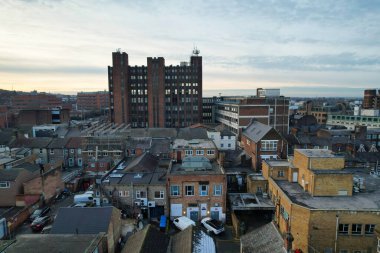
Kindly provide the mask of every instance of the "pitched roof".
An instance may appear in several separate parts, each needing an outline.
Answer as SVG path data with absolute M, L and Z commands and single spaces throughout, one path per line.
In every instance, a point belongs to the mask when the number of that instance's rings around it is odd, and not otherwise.
M 243 136 L 244 135 L 256 143 L 260 141 L 270 130 L 271 132 L 272 127 L 269 126 L 261 123 L 257 121 L 253 121 L 243 132 Z
M 149 153 L 145 153 L 135 158 L 124 170 L 126 172 L 153 172 L 157 166 L 159 161 L 158 158 Z
M 150 149 L 152 141 L 152 138 L 150 137 L 143 137 L 139 138 L 136 137 L 132 138 L 128 138 L 126 141 L 126 148 L 130 148 L 137 149 L 135 148 L 146 149 Z
M 23 169 L 19 168 L 14 168 L 10 169 L 4 169 L 0 170 L 0 181 L 14 181 L 18 176 L 21 171 L 23 171 Z
M 171 241 L 170 250 L 167 252 L 173 253 L 177 252 L 188 253 L 192 253 L 192 240 L 193 228 L 194 227 L 190 226 L 189 227 L 173 236 Z
M 178 131 L 177 139 L 183 139 L 187 140 L 198 139 L 208 139 L 207 133 L 207 129 L 201 128 L 180 128 Z
M 229 130 L 223 125 L 222 124 L 217 126 L 216 125 L 215 130 L 221 133 L 221 136 L 234 136 L 236 135 Z
M 169 153 L 170 151 L 170 145 L 171 141 L 168 139 L 152 139 L 151 152 L 153 154 L 158 155 L 163 153 L 164 154 Z
M 38 137 L 40 138 L 35 138 L 19 139 L 15 140 L 10 146 L 13 148 L 25 148 L 23 147 L 32 148 L 47 148 L 50 143 L 52 140 L 52 138 L 44 137 Z
M 65 146 L 65 148 L 81 148 L 85 140 L 85 138 L 81 137 L 71 137 L 67 142 Z
M 101 232 L 107 233 L 112 216 L 113 207 L 99 207 L 77 208 L 73 208 L 68 207 L 64 208 L 59 208 L 55 221 L 51 230 L 51 234 L 97 234 Z
M 139 231 L 128 238 L 128 240 L 122 251 L 122 253 L 166 253 L 169 242 L 169 237 L 155 228 L 148 224 L 143 230 Z
M 54 138 L 50 143 L 48 146 L 49 149 L 62 149 L 66 144 L 69 140 L 70 139 L 64 138 Z
M 279 232 L 275 227 L 273 223 L 269 223 L 256 229 L 251 232 L 241 236 L 242 253 L 262 253 L 266 252 L 279 253 L 286 253 L 284 246 L 284 242 Z

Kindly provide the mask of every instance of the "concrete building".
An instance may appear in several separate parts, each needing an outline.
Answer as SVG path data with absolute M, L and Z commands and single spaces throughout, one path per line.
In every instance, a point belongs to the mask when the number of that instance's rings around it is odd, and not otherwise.
M 165 61 L 163 57 L 154 58 L 150 57 L 147 58 L 147 66 L 135 66 L 129 65 L 128 53 L 118 51 L 112 53 L 113 59 L 113 66 L 108 66 L 108 73 L 110 102 L 111 122 L 131 124 L 132 127 L 149 127 L 153 128 L 162 127 L 185 127 L 202 121 L 202 58 L 199 54 L 199 50 L 195 49 L 189 63 L 182 61 L 180 65 L 174 66 L 165 66 Z
M 242 130 L 249 124 L 252 119 L 255 119 L 262 123 L 273 127 L 280 133 L 286 135 L 289 130 L 289 98 L 287 97 L 280 96 L 278 92 L 265 94 L 264 89 L 257 89 L 257 96 L 241 97 L 222 97 L 220 101 L 216 103 L 215 116 L 216 122 L 224 124 L 228 129 L 237 135 L 240 135 Z
M 186 216 L 194 221 L 198 221 L 206 216 L 210 216 L 215 219 L 225 221 L 226 215 L 226 199 L 227 185 L 226 176 L 223 168 L 216 163 L 212 163 L 205 157 L 190 157 L 192 156 L 183 158 L 182 164 L 176 163 L 170 168 L 167 177 L 167 185 L 169 194 L 170 212 L 170 218 L 173 219 L 180 216 Z
M 285 241 L 286 249 L 299 250 L 303 252 L 375 252 L 378 241 L 374 231 L 376 227 L 380 226 L 380 194 L 379 190 L 380 178 L 376 176 L 371 176 L 368 170 L 363 168 L 353 169 L 344 169 L 344 157 L 336 156 L 330 151 L 324 150 L 304 149 L 306 150 L 295 150 L 294 160 L 268 161 L 263 162 L 263 175 L 268 181 L 268 195 L 276 206 L 274 219 Z
M 380 116 L 370 116 L 356 115 L 358 116 L 352 115 L 328 115 L 327 124 L 328 125 L 343 126 L 347 128 L 347 129 L 354 130 L 356 126 L 365 126 L 369 129 L 374 128 L 380 128 Z

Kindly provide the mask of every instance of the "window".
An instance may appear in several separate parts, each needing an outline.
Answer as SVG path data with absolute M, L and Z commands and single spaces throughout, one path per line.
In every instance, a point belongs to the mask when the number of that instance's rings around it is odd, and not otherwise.
M 215 151 L 213 150 L 207 150 L 207 155 L 214 155 L 215 153 Z
M 119 196 L 122 197 L 129 197 L 129 191 L 119 191 Z
M 352 224 L 352 234 L 355 235 L 361 235 L 362 228 L 362 224 Z
M 154 194 L 154 198 L 157 199 L 163 199 L 164 197 L 164 191 L 155 191 Z
M 74 154 L 72 153 L 74 153 L 74 149 L 70 149 L 70 153 Z
M 146 192 L 142 191 L 136 191 L 136 198 L 138 199 L 142 198 L 146 198 Z
M 40 148 L 39 153 L 42 154 L 43 153 L 43 149 Z
M 277 149 L 277 144 L 278 140 L 262 140 L 261 143 L 261 150 L 266 151 L 276 151 Z
M 229 142 L 228 147 L 231 147 L 231 144 Z
M 339 226 L 338 233 L 342 235 L 348 235 L 349 228 L 349 224 L 339 224 Z
M 194 196 L 194 186 L 186 185 L 188 186 L 185 186 L 186 197 L 187 196 Z
M 10 188 L 10 182 L 8 181 L 0 181 L 0 188 Z
M 208 196 L 208 185 L 200 185 L 199 188 L 199 192 L 200 196 Z
M 221 196 L 222 194 L 222 185 L 214 185 L 214 189 L 213 194 L 215 196 Z
M 104 151 L 103 154 L 103 156 L 108 156 L 108 151 Z
M 180 194 L 180 189 L 178 185 L 173 185 L 170 187 L 171 191 L 171 196 L 179 196 Z
M 193 155 L 193 150 L 185 150 L 185 155 Z
M 204 150 L 196 150 L 196 155 L 204 155 Z
M 284 177 L 284 171 L 283 170 L 279 170 L 278 173 L 278 177 Z
M 222 143 L 220 144 L 223 149 L 224 145 L 224 144 Z
M 367 235 L 374 234 L 375 224 L 366 224 L 365 227 L 365 234 Z
M 81 153 L 81 150 L 82 149 L 78 148 L 77 151 L 77 152 L 80 156 Z

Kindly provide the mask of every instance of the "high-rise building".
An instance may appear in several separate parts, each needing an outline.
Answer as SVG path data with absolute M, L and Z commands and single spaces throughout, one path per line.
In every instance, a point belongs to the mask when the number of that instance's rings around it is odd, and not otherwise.
M 380 91 L 379 89 L 377 94 L 376 89 L 372 89 L 370 90 L 365 90 L 364 92 L 363 109 L 380 109 Z
M 150 57 L 147 58 L 147 66 L 130 66 L 127 53 L 118 51 L 112 53 L 113 61 L 113 66 L 108 68 L 111 122 L 131 124 L 131 127 L 185 127 L 193 124 L 202 122 L 202 58 L 199 54 L 199 50 L 194 49 L 189 62 L 181 62 L 180 65 L 172 66 L 165 66 L 165 61 L 163 57 L 154 58 Z

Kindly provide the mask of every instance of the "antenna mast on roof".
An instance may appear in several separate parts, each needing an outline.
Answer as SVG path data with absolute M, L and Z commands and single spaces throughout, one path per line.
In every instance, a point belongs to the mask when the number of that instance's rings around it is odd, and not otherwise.
M 198 47 L 194 46 L 193 53 L 193 55 L 198 56 L 200 54 L 200 50 L 196 48 Z

